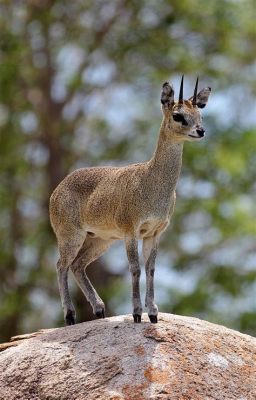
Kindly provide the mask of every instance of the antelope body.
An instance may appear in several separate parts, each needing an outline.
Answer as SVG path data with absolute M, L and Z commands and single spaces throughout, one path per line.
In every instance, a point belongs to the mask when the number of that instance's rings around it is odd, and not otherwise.
M 58 186 L 54 191 L 50 199 L 50 217 L 52 226 L 57 238 L 60 256 L 57 266 L 57 272 L 60 293 L 66 324 L 75 324 L 75 311 L 70 296 L 68 286 L 68 270 L 71 269 L 77 282 L 92 306 L 94 314 L 104 318 L 105 314 L 105 306 L 86 275 L 86 267 L 105 252 L 108 247 L 116 240 L 124 240 L 132 278 L 132 293 L 134 322 L 141 322 L 142 307 L 139 288 L 140 270 L 138 251 L 138 240 L 143 239 L 143 255 L 146 272 L 146 295 L 145 304 L 148 309 L 148 314 L 151 322 L 157 323 L 158 308 L 154 301 L 154 274 L 157 251 L 160 236 L 167 227 L 175 205 L 175 191 L 182 164 L 183 144 L 185 140 L 191 141 L 200 139 L 204 136 L 199 109 L 206 105 L 211 90 L 208 86 L 197 94 L 197 81 L 193 97 L 188 100 L 183 100 L 183 76 L 178 99 L 175 103 L 173 87 L 167 82 L 163 84 L 161 98 L 163 117 L 156 149 L 152 157 L 148 162 L 128 165 L 124 167 L 96 167 L 79 169 L 68 175 Z

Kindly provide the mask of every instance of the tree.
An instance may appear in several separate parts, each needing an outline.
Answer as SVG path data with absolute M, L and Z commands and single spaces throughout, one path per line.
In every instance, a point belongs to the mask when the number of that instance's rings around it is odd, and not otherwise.
M 253 81 L 255 42 L 254 3 L 248 0 L 242 3 L 192 0 L 181 3 L 177 1 L 137 2 L 121 0 L 116 2 L 96 1 L 31 1 L 24 3 L 1 3 L 0 82 L 1 165 L 0 228 L 3 246 L 0 253 L 1 295 L 1 334 L 4 339 L 20 331 L 62 323 L 54 265 L 57 259 L 56 245 L 48 223 L 48 199 L 52 190 L 68 172 L 80 166 L 125 163 L 147 159 L 152 153 L 161 117 L 159 109 L 160 84 L 171 75 L 176 85 L 180 73 L 186 73 L 186 91 L 192 88 L 196 75 L 213 87 L 212 107 L 206 119 L 208 138 L 199 146 L 189 145 L 185 148 L 183 172 L 178 189 L 178 199 L 172 226 L 162 241 L 162 255 L 157 264 L 167 265 L 166 274 L 176 281 L 169 294 L 165 287 L 164 307 L 168 311 L 198 315 L 251 333 L 255 327 L 255 304 L 251 300 L 255 275 L 255 226 L 253 219 L 255 208 L 253 203 L 255 160 L 255 132 L 248 120 L 251 116 L 248 105 L 254 90 Z M 102 294 L 112 312 L 124 309 L 122 290 L 126 290 L 126 284 L 119 276 L 125 273 L 123 269 L 111 270 L 110 264 L 118 264 L 118 260 L 107 262 L 106 258 L 90 271 L 96 270 L 95 287 L 102 286 Z M 82 320 L 90 317 L 81 314 L 86 304 L 80 291 L 74 288 Z M 222 98 L 230 100 L 230 107 L 223 112 L 222 104 L 227 105 Z

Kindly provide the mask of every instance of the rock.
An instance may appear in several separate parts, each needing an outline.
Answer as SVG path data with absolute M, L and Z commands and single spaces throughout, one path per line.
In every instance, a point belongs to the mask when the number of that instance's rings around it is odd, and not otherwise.
M 0 399 L 9 400 L 39 400 L 147 400 L 151 399 L 192 400 L 256 400 L 256 339 L 232 330 L 197 319 L 166 314 L 159 314 L 159 324 L 150 324 L 145 314 L 141 324 L 134 324 L 130 316 L 121 316 L 83 323 L 63 328 L 42 331 L 35 334 L 16 337 L 11 343 L 0 345 Z

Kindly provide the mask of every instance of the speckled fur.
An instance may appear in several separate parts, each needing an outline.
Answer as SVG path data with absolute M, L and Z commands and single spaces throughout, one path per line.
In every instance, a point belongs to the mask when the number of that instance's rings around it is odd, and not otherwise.
M 90 282 L 85 272 L 85 268 L 94 260 L 100 256 L 115 240 L 124 239 L 133 282 L 133 313 L 135 322 L 140 322 L 142 311 L 139 284 L 140 271 L 137 241 L 142 238 L 147 281 L 146 304 L 151 322 L 157 322 L 158 309 L 154 301 L 154 286 L 153 281 L 156 255 L 160 235 L 167 227 L 175 205 L 175 191 L 182 164 L 183 144 L 185 140 L 196 140 L 200 138 L 197 132 L 202 129 L 200 113 L 198 107 L 204 107 L 207 102 L 210 92 L 210 88 L 203 89 L 198 95 L 199 106 L 192 106 L 191 99 L 185 100 L 182 105 L 174 101 L 174 90 L 167 81 L 163 86 L 161 97 L 163 116 L 157 147 L 152 157 L 148 162 L 133 164 L 123 167 L 103 167 L 83 168 L 75 171 L 66 177 L 57 187 L 50 198 L 50 217 L 52 226 L 57 238 L 60 254 L 57 269 L 60 293 L 67 325 L 75 323 L 75 311 L 70 298 L 68 287 L 68 271 L 70 267 L 77 281 L 91 305 L 95 314 L 100 317 L 104 317 L 105 313 L 104 304 Z M 174 121 L 173 114 L 179 112 L 186 120 L 186 126 Z

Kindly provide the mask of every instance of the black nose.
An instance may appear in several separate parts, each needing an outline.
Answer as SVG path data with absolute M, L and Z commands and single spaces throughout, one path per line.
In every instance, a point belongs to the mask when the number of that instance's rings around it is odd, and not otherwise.
M 204 128 L 197 128 L 196 131 L 199 135 L 201 137 L 203 137 L 205 133 L 205 132 Z

